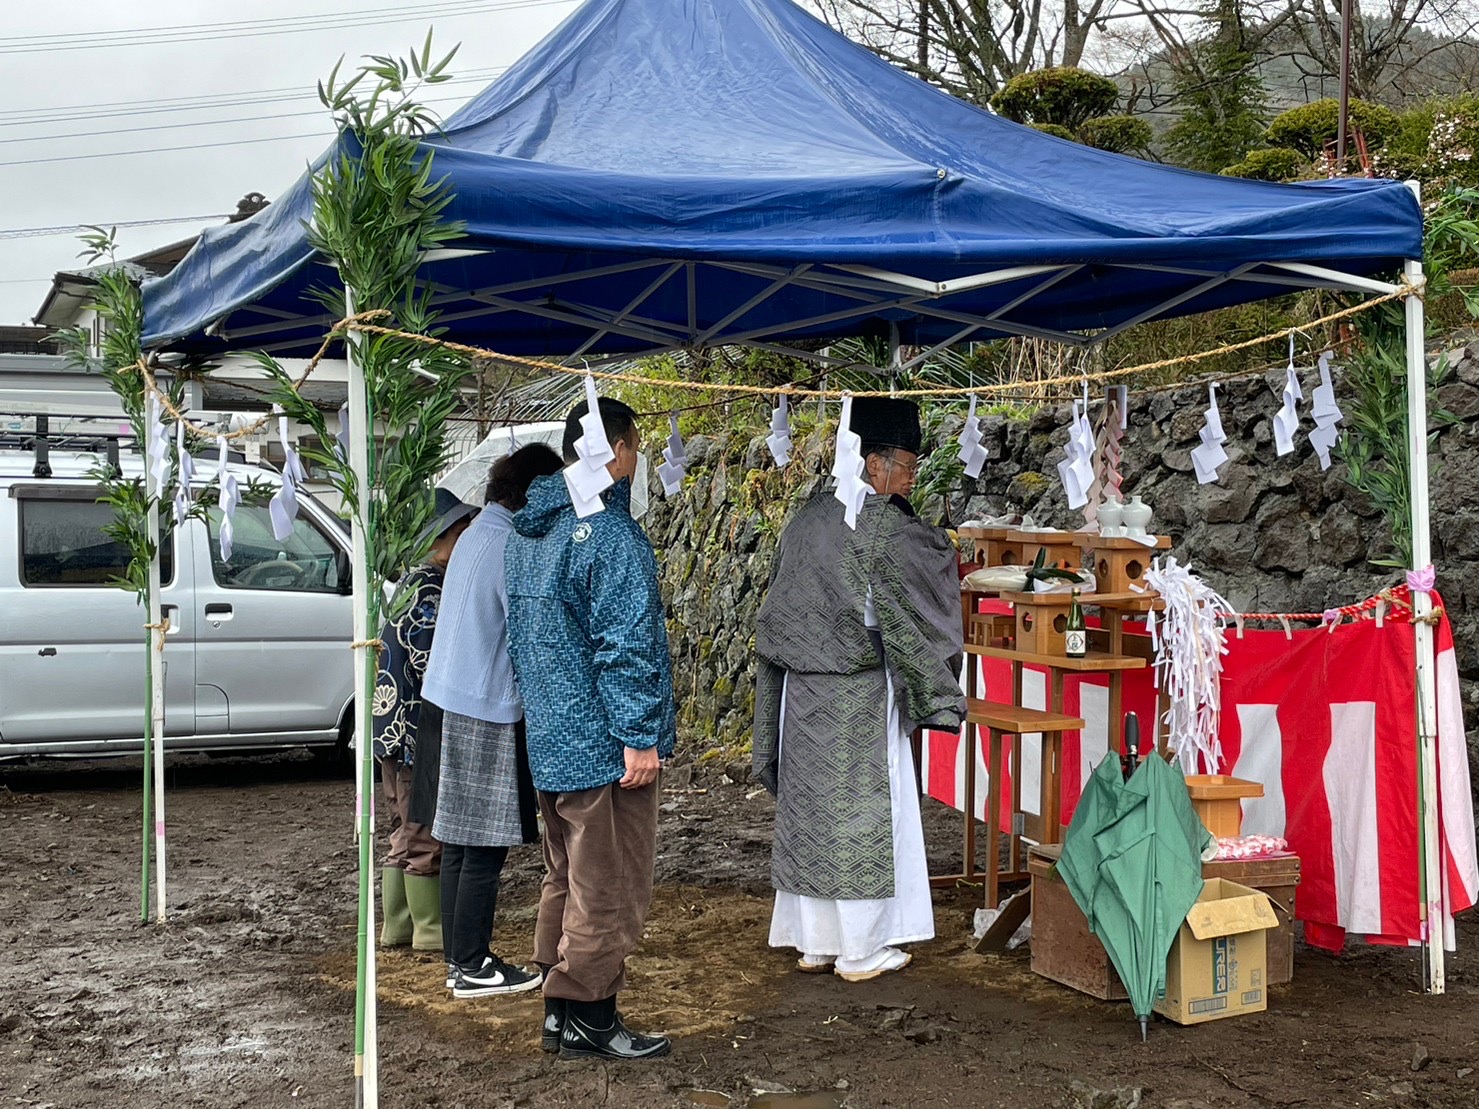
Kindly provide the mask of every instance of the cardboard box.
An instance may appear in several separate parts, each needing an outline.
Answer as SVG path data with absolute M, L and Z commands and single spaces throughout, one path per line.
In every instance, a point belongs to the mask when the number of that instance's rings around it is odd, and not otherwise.
M 1168 959 L 1166 993 L 1153 1010 L 1184 1026 L 1267 1009 L 1267 931 L 1279 925 L 1270 900 L 1265 894 L 1219 877 L 1205 881 L 1203 892 L 1179 930 Z

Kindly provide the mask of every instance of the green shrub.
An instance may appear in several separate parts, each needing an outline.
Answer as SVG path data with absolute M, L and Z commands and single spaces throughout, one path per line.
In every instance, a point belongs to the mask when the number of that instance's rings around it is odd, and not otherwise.
M 1075 134 L 1088 120 L 1108 115 L 1118 103 L 1119 89 L 1111 79 L 1073 67 L 1053 67 L 1019 75 L 1011 80 L 991 98 L 991 107 L 1006 118 L 1029 124 L 1055 124 Z
M 1076 137 L 1072 131 L 1065 127 L 1055 123 L 1031 123 L 1027 126 L 1044 133 L 1052 135 L 1056 137 L 1070 141 L 1077 141 Z
M 1241 177 L 1255 180 L 1276 182 L 1293 180 L 1303 173 L 1308 164 L 1298 151 L 1288 148 L 1278 147 L 1266 149 L 1250 151 L 1241 163 L 1222 169 L 1222 175 Z
M 1151 126 L 1143 119 L 1128 115 L 1114 115 L 1090 119 L 1083 124 L 1078 135 L 1079 140 L 1090 146 L 1117 153 L 1137 152 L 1146 150 L 1150 145 L 1153 136 Z
M 1312 161 L 1321 157 L 1327 143 L 1335 141 L 1338 136 L 1339 105 L 1336 99 L 1327 98 L 1285 111 L 1270 123 L 1265 139 L 1270 146 L 1292 148 Z M 1398 120 L 1396 114 L 1387 108 L 1353 98 L 1349 104 L 1349 126 L 1365 135 L 1369 150 L 1374 150 L 1382 146 L 1388 137 L 1398 132 Z

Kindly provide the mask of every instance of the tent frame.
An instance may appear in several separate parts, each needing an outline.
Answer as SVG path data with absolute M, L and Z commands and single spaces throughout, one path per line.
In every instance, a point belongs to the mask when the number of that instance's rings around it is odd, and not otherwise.
M 1006 335 L 1047 340 L 1085 350 L 1140 324 L 1163 317 L 1184 304 L 1232 282 L 1251 283 L 1289 290 L 1326 289 L 1386 295 L 1422 285 L 1421 261 L 1406 261 L 1403 285 L 1300 262 L 1247 263 L 1228 270 L 1156 264 L 1121 264 L 1107 270 L 1162 272 L 1204 278 L 1192 287 L 1093 335 L 1062 331 L 1013 320 L 1009 315 L 1084 268 L 1087 262 L 1003 267 L 940 281 L 865 265 L 809 263 L 789 266 L 752 262 L 657 257 L 631 260 L 566 273 L 464 291 L 428 280 L 436 306 L 472 303 L 477 306 L 443 312 L 441 323 L 517 312 L 589 329 L 592 335 L 561 361 L 593 367 L 707 345 L 745 345 L 830 366 L 847 366 L 847 361 L 778 342 L 783 334 L 897 310 L 959 324 L 959 330 L 898 366 L 905 370 L 958 343 Z M 1441 994 L 1445 988 L 1442 898 L 1436 755 L 1436 696 L 1432 626 L 1420 619 L 1415 624 L 1417 643 L 1418 738 L 1421 772 L 1419 810 L 1422 827 L 1422 869 L 1428 930 L 1425 946 L 1427 991 Z M 1406 297 L 1409 457 L 1413 570 L 1430 563 L 1424 306 L 1420 294 Z M 856 305 L 799 320 L 739 331 L 726 330 L 755 308 L 794 286 L 855 300 Z M 696 279 L 704 266 L 764 278 L 770 283 L 728 311 L 718 322 L 699 326 Z M 212 324 L 211 334 L 235 342 L 292 328 L 336 322 L 323 312 L 295 316 L 282 310 L 243 306 Z M 550 291 L 587 280 L 620 275 L 651 275 L 640 291 L 616 311 L 594 307 Z M 957 311 L 939 303 L 951 294 L 1035 279 L 1020 295 L 983 315 Z M 675 279 L 685 282 L 688 310 L 684 327 L 641 315 L 642 306 Z M 650 345 L 638 351 L 584 358 L 585 352 L 611 333 Z M 362 368 L 348 343 L 351 391 L 363 389 Z M 426 263 L 485 252 L 469 249 L 429 252 Z M 1415 616 L 1427 617 L 1433 605 L 1427 594 L 1414 593 Z M 255 312 L 265 318 L 228 328 L 229 316 Z M 302 345 L 301 338 L 262 345 L 266 353 Z M 356 469 L 356 480 L 367 489 L 367 475 Z
M 1087 266 L 1088 262 L 1004 267 L 939 281 L 864 265 L 811 263 L 789 266 L 762 263 L 658 257 L 639 259 L 464 291 L 434 280 L 424 281 L 445 324 L 514 312 L 591 330 L 591 335 L 563 360 L 594 366 L 710 345 L 748 345 L 823 362 L 827 359 L 778 343 L 778 338 L 799 328 L 820 328 L 882 313 L 901 312 L 959 324 L 960 329 L 912 361 L 914 365 L 942 349 L 962 342 L 1011 336 L 1040 339 L 1085 349 L 1141 323 L 1165 316 L 1186 303 L 1232 282 L 1265 285 L 1289 290 L 1326 289 L 1383 294 L 1398 291 L 1402 286 L 1329 268 L 1294 262 L 1246 263 L 1225 271 L 1147 263 L 1106 266 L 1108 271 L 1165 273 L 1204 278 L 1198 284 L 1097 333 L 1083 334 L 1014 320 L 1010 315 Z M 279 309 L 246 305 L 215 322 L 209 330 L 213 336 L 233 343 L 313 325 L 328 326 L 337 321 L 323 311 L 294 316 Z M 739 330 L 728 329 L 746 314 L 793 286 L 855 301 L 854 305 L 798 320 Z M 696 288 L 699 272 L 705 268 L 768 279 L 769 285 L 732 308 L 716 323 L 699 325 Z M 552 291 L 597 278 L 654 273 L 653 277 L 618 311 L 590 306 Z M 1040 279 L 1007 303 L 984 313 L 964 312 L 941 302 L 956 294 L 1034 279 Z M 640 308 L 673 281 L 681 279 L 686 285 L 688 310 L 686 323 L 678 325 L 641 315 Z M 649 345 L 632 351 L 586 359 L 586 352 L 608 334 Z M 302 338 L 265 343 L 260 349 L 272 353 L 302 346 Z M 248 313 L 264 317 L 230 325 L 230 316 Z M 432 264 L 451 252 L 437 252 L 426 259 Z M 467 250 L 454 253 L 459 258 L 483 251 Z

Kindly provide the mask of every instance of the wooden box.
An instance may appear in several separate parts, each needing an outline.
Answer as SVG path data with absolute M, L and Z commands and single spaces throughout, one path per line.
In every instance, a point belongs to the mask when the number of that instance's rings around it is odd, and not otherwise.
M 1223 775 L 1193 775 L 1186 778 L 1187 787 L 1196 813 L 1209 832 L 1220 838 L 1238 837 L 1241 833 L 1242 799 L 1246 797 L 1262 797 L 1264 790 L 1260 783 Z
M 1032 903 L 1031 968 L 1035 973 L 1101 1000 L 1123 1000 L 1129 998 L 1102 944 L 1089 930 L 1087 921 L 1062 879 L 1053 869 L 1061 851 L 1061 845 L 1032 846 L 1029 850 L 1028 859 Z
M 1015 650 L 1032 654 L 1066 657 L 1065 631 L 1073 598 L 1071 593 L 1052 593 L 1030 594 L 1003 594 L 1004 599 L 1010 598 L 1015 610 Z
M 1044 844 L 1029 848 L 1028 869 L 1032 885 L 1032 920 L 1031 965 L 1035 973 L 1102 1000 L 1122 1000 L 1128 997 L 1102 943 L 1089 931 L 1087 921 L 1061 878 L 1052 869 L 1061 854 L 1061 844 Z M 1295 938 L 1294 921 L 1296 887 L 1300 880 L 1300 861 L 1297 855 L 1289 854 L 1256 859 L 1214 861 L 1203 864 L 1203 878 L 1223 878 L 1268 894 L 1279 925 L 1267 932 L 1268 985 L 1286 984 L 1293 979 Z
M 1079 569 L 1083 564 L 1083 553 L 1077 533 L 1061 532 L 1018 531 L 1010 533 L 1008 538 L 1020 545 L 1020 565 L 1034 565 L 1040 551 L 1046 551 L 1044 566 L 1062 569 Z
M 1127 538 L 1110 538 L 1094 535 L 1085 535 L 1079 540 L 1083 551 L 1083 565 L 1094 572 L 1096 591 L 1107 593 L 1126 593 L 1145 588 L 1143 576 L 1157 550 L 1169 549 L 1172 545 L 1169 536 L 1156 536 L 1153 547 Z

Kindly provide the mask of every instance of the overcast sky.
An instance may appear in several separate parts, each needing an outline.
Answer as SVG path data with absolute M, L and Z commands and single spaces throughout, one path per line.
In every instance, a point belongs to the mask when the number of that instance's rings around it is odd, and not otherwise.
M 6 0 L 0 49 L 0 324 L 24 323 L 38 310 L 54 271 L 78 266 L 76 233 L 16 238 L 11 233 L 21 229 L 226 214 L 250 191 L 276 198 L 326 145 L 331 129 L 313 91 L 341 54 L 352 61 L 367 53 L 404 54 L 434 26 L 439 48 L 463 44 L 452 67 L 460 81 L 433 90 L 438 111 L 448 115 L 576 9 L 576 0 L 266 0 L 247 5 L 191 0 Z M 123 252 L 134 253 L 192 236 L 200 224 L 182 223 L 118 229 Z M 108 157 L 91 155 L 166 147 L 182 149 Z

